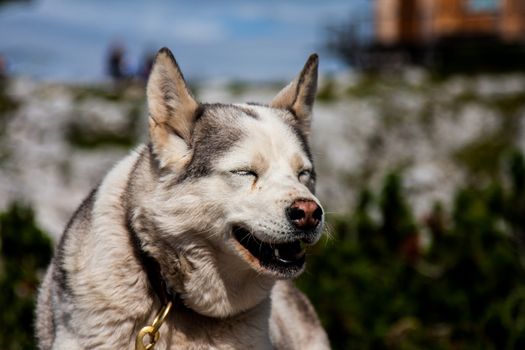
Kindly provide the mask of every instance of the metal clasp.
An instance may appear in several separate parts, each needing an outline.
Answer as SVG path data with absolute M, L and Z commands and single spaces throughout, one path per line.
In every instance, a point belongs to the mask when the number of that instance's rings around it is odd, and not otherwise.
M 160 334 L 159 330 L 166 318 L 170 311 L 172 306 L 172 302 L 171 301 L 164 305 L 161 309 L 153 321 L 152 325 L 143 327 L 139 332 L 136 338 L 135 350 L 152 350 L 160 338 Z M 148 334 L 149 338 L 148 344 L 145 344 L 145 338 Z

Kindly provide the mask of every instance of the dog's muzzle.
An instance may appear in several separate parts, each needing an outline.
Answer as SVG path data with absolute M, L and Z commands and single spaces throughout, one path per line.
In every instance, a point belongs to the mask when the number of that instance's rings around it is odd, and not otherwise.
M 305 245 L 310 245 L 316 242 L 319 237 L 323 219 L 323 210 L 315 201 L 307 199 L 298 199 L 291 204 L 285 211 L 286 217 L 292 229 L 287 237 L 281 240 L 264 241 L 258 237 L 257 232 L 253 232 L 247 227 L 241 224 L 233 226 L 232 232 L 236 242 L 242 247 L 242 256 L 250 263 L 255 265 L 276 276 L 288 278 L 298 275 L 303 269 L 305 262 Z

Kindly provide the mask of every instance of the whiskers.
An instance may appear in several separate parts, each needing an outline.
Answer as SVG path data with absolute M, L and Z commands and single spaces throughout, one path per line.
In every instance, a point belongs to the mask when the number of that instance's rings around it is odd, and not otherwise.
M 326 237 L 325 242 L 325 247 L 330 241 L 330 243 L 334 240 L 334 236 L 333 231 L 334 233 L 333 227 L 328 223 L 326 223 L 324 224 L 323 233 Z

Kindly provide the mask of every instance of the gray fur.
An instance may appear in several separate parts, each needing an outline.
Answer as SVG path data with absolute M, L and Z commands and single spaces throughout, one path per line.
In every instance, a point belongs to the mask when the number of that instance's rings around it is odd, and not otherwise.
M 135 336 L 142 327 L 151 323 L 162 304 L 158 288 L 153 285 L 143 260 L 145 255 L 152 261 L 167 289 L 175 294 L 174 308 L 161 328 L 161 338 L 154 349 L 328 349 L 329 343 L 312 306 L 289 280 L 301 271 L 290 272 L 290 276 L 264 269 L 233 238 L 232 227 L 241 221 L 260 238 L 278 243 L 295 234 L 285 216 L 285 210 L 296 198 L 318 201 L 312 194 L 315 180 L 305 125 L 309 123 L 309 113 L 290 117 L 288 109 L 259 105 L 215 105 L 198 104 L 189 93 L 179 68 L 170 52 L 165 48 L 159 52 L 148 86 L 148 101 L 150 112 L 150 144 L 139 147 L 112 169 L 74 214 L 63 235 L 40 290 L 37 309 L 37 336 L 40 349 L 133 349 Z M 302 74 L 305 82 L 313 81 L 308 75 L 316 72 L 310 60 Z M 312 173 L 307 179 L 297 178 L 304 168 Z M 321 227 L 308 234 L 316 241 L 321 233 Z M 256 173 L 257 177 L 236 172 L 247 168 Z M 311 110 L 311 106 L 301 106 L 293 104 L 302 111 Z M 303 103 L 314 103 L 307 98 Z
M 213 105 L 202 105 L 203 111 L 201 116 L 197 121 L 194 128 L 191 142 L 193 146 L 193 156 L 190 162 L 179 181 L 209 175 L 212 167 L 213 160 L 218 158 L 234 145 L 244 134 L 243 130 L 235 127 L 239 118 L 248 116 L 252 117 L 256 116 L 255 112 L 248 109 L 230 105 L 225 105 L 215 104 Z M 231 126 L 227 128 L 223 126 L 227 125 Z

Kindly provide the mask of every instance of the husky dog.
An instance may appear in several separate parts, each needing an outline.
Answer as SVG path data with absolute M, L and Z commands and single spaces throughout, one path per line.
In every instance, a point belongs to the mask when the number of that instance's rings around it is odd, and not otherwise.
M 65 229 L 40 291 L 37 309 L 37 336 L 40 349 L 133 349 L 137 335 L 143 326 L 150 325 L 163 306 L 170 301 L 174 305 L 160 328 L 154 349 L 328 349 L 329 343 L 313 308 L 305 296 L 294 287 L 290 280 L 302 273 L 305 263 L 305 246 L 315 244 L 321 236 L 324 216 L 321 206 L 313 193 L 316 177 L 308 143 L 312 108 L 317 85 L 318 56 L 310 56 L 299 76 L 279 93 L 269 105 L 251 104 L 199 104 L 193 97 L 171 52 L 165 48 L 157 54 L 147 86 L 150 140 L 116 165 L 80 206 Z

